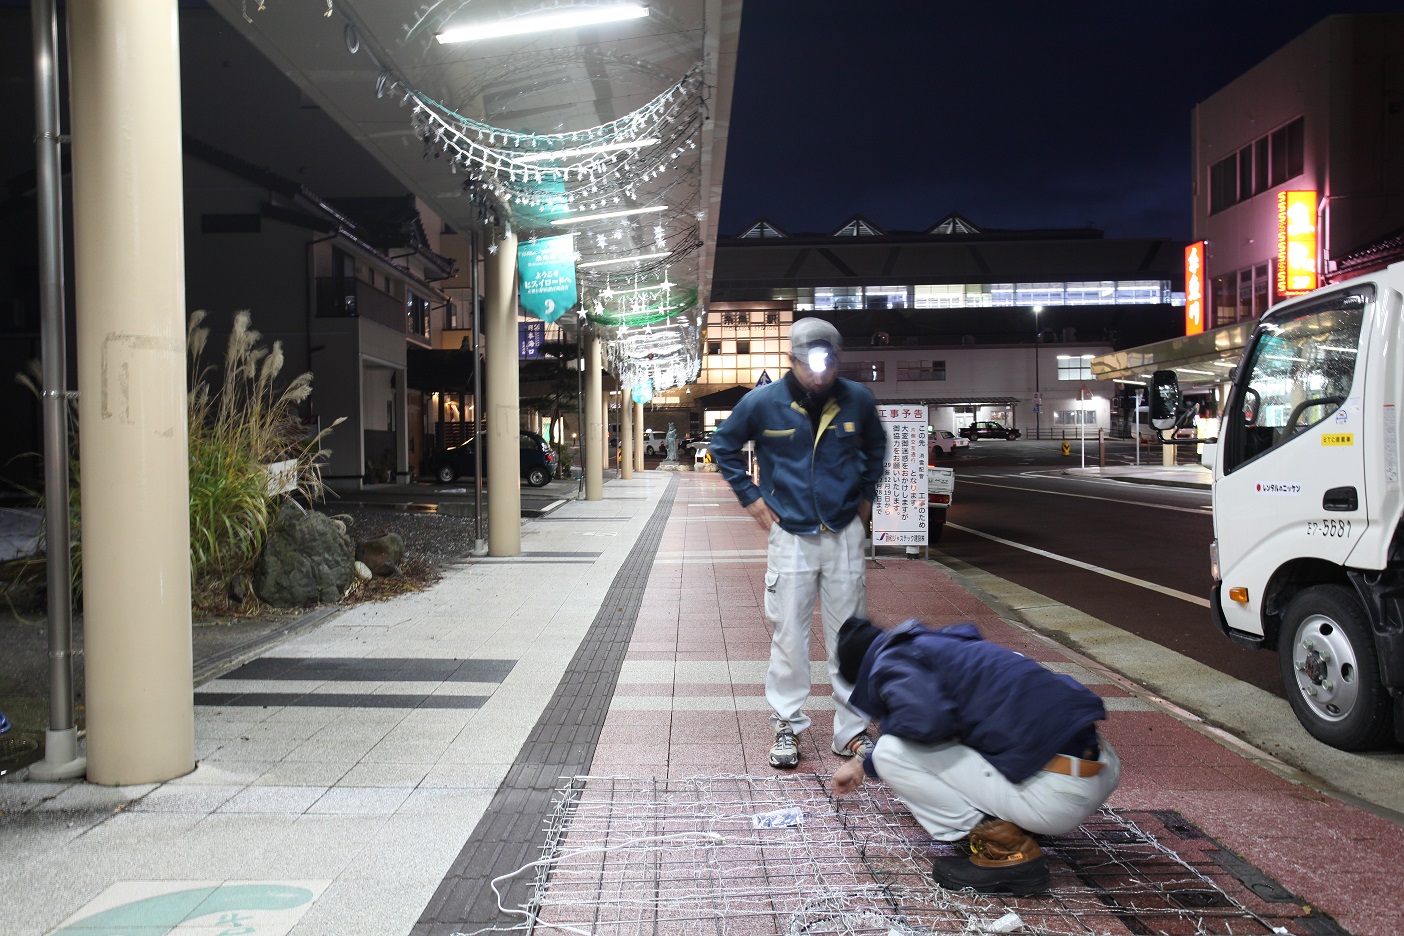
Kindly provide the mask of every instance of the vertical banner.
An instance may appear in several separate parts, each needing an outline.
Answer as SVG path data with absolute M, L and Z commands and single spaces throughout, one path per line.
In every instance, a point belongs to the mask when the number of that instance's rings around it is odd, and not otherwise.
M 884 475 L 878 486 L 872 519 L 874 545 L 928 545 L 927 407 L 923 405 L 878 405 L 877 410 L 887 434 L 887 450 Z
M 567 235 L 521 241 L 518 246 L 519 302 L 524 312 L 547 322 L 553 322 L 577 303 L 573 235 Z
M 544 333 L 545 321 L 518 321 L 519 339 L 519 359 L 538 359 L 542 357 L 542 345 L 544 341 Z
M 1318 287 L 1317 254 L 1317 193 L 1313 191 L 1284 191 L 1277 194 L 1278 228 L 1278 240 L 1277 291 L 1280 296 L 1297 296 L 1311 291 Z
M 1207 241 L 1196 241 L 1185 247 L 1185 336 L 1202 333 L 1205 329 L 1204 306 L 1204 260 Z

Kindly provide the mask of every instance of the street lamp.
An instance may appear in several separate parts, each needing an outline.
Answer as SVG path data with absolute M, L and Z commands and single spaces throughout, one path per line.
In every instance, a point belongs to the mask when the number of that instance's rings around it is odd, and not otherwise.
M 1038 328 L 1038 315 L 1042 310 L 1042 305 L 1035 305 L 1032 309 L 1034 315 L 1036 332 L 1034 353 L 1035 359 L 1035 378 L 1034 411 L 1036 422 L 1034 438 L 1041 438 L 1041 404 L 1039 380 L 1039 359 L 1038 346 L 1041 341 L 1041 333 Z

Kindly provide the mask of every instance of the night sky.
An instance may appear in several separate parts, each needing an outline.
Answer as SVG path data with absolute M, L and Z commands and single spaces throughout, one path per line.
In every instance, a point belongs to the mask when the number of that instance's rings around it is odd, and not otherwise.
M 1190 109 L 1330 13 L 1404 12 L 1404 1 L 1191 0 L 1175 3 L 1105 2 L 1057 3 L 927 0 L 747 0 L 743 15 L 719 233 L 734 234 L 761 215 L 788 232 L 831 232 L 856 213 L 887 230 L 923 230 L 955 211 L 984 228 L 1095 227 L 1112 237 L 1164 237 L 1189 240 L 1190 232 Z

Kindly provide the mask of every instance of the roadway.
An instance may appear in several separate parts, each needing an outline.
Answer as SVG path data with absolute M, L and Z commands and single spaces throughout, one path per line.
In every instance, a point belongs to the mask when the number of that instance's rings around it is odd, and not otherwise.
M 1282 694 L 1275 656 L 1235 646 L 1212 627 L 1208 611 L 1210 579 L 1208 548 L 1213 535 L 1209 490 L 1164 487 L 1064 474 L 1065 469 L 1082 464 L 1075 446 L 1072 457 L 1038 454 L 1050 444 L 981 441 L 974 457 L 964 461 L 957 455 L 955 504 L 938 547 L 942 552 L 1273 693 Z M 1107 463 L 1121 463 L 1123 452 Z

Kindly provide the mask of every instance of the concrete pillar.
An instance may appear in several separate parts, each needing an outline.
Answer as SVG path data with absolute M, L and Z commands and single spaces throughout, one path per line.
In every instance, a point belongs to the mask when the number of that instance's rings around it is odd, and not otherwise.
M 628 388 L 621 387 L 620 394 L 620 440 L 619 445 L 621 478 L 625 480 L 632 480 L 634 471 L 633 456 L 634 447 L 633 409 Z
M 644 411 L 642 403 L 633 403 L 635 418 L 634 422 L 636 427 L 632 457 L 635 465 L 635 471 L 644 471 L 644 444 L 643 440 L 644 424 Z
M 80 393 L 81 478 L 88 780 L 104 786 L 168 781 L 194 769 L 187 410 L 179 46 L 176 0 L 129 3 L 76 0 L 68 5 L 77 350 Z
M 1161 445 L 1162 455 L 1162 466 L 1174 466 L 1177 464 L 1178 452 L 1178 447 L 1174 445 Z
M 497 251 L 486 256 L 484 332 L 486 354 L 484 400 L 488 408 L 482 412 L 486 420 L 484 473 L 487 492 L 488 554 L 494 557 L 519 555 L 521 550 L 520 430 L 518 413 L 520 400 L 517 322 L 516 273 L 517 239 L 508 228 L 502 235 L 490 230 L 488 237 L 496 237 Z
M 603 426 L 601 422 L 602 405 L 601 342 L 595 334 L 586 335 L 586 352 L 584 382 L 585 399 L 583 408 L 586 424 L 583 428 L 582 450 L 584 461 L 582 468 L 585 481 L 586 499 L 592 501 L 603 499 L 602 482 Z

